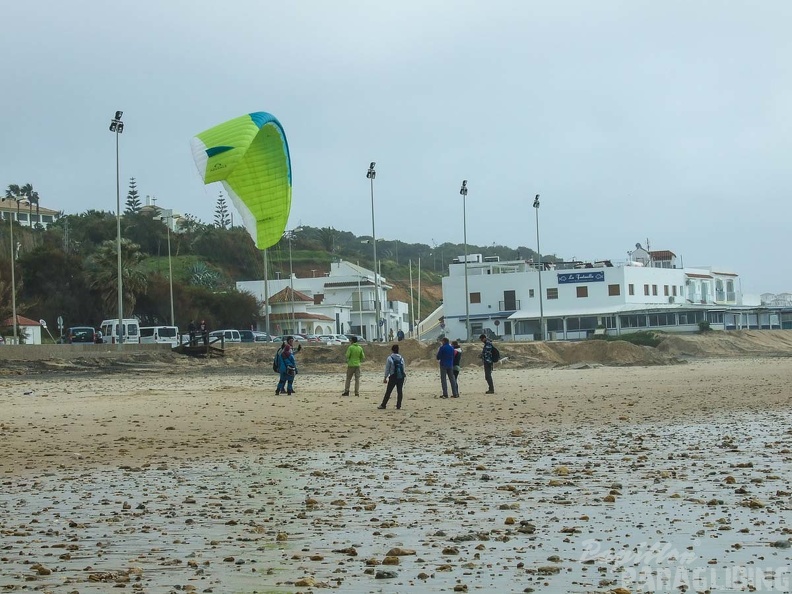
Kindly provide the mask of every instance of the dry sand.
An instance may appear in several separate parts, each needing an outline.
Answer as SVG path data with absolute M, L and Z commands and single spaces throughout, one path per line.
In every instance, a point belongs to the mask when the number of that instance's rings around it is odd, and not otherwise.
M 376 410 L 383 392 L 381 367 L 387 349 L 369 346 L 361 397 L 343 397 L 342 348 L 303 348 L 294 396 L 275 396 L 270 349 L 230 349 L 223 360 L 199 361 L 168 356 L 5 364 L 0 379 L 0 585 L 3 591 L 104 592 L 115 585 L 141 592 L 305 592 L 331 588 L 344 592 L 537 591 L 559 592 L 678 591 L 681 584 L 703 591 L 788 591 L 792 518 L 792 432 L 788 426 L 792 404 L 792 333 L 752 333 L 672 338 L 658 350 L 617 343 L 498 345 L 508 360 L 495 370 L 496 395 L 489 395 L 471 349 L 460 377 L 461 398 L 442 400 L 432 355 L 435 345 L 402 344 L 409 365 L 403 410 Z M 733 579 L 743 568 L 761 569 L 761 575 Z M 711 572 L 696 585 L 693 569 Z

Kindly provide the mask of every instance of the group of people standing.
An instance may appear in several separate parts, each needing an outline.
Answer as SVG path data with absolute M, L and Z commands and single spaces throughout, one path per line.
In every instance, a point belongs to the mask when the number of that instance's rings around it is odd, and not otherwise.
M 451 342 L 444 336 L 436 355 L 439 364 L 441 380 L 442 398 L 449 398 L 449 388 L 451 398 L 460 398 L 458 378 L 461 366 L 462 349 L 458 341 Z M 382 402 L 378 408 L 386 409 L 393 390 L 397 392 L 396 408 L 401 409 L 403 398 L 403 388 L 406 377 L 406 362 L 400 353 L 398 344 L 392 344 L 391 353 L 386 360 L 383 381 L 387 386 Z M 279 380 L 276 390 L 276 395 L 285 393 L 289 395 L 295 393 L 293 386 L 294 379 L 297 373 L 297 367 L 294 355 L 294 338 L 289 336 L 282 344 L 275 357 L 274 368 L 279 374 Z M 363 349 L 358 343 L 357 337 L 352 336 L 345 354 L 347 366 L 344 391 L 341 396 L 350 396 L 350 389 L 354 378 L 354 396 L 360 396 L 361 363 L 366 359 Z M 492 376 L 493 360 L 493 344 L 483 333 L 479 338 L 483 345 L 480 357 L 483 363 L 485 380 L 488 387 L 486 394 L 495 394 Z M 301 348 L 298 344 L 297 351 Z
M 448 338 L 443 338 L 439 349 L 436 355 L 439 364 L 441 381 L 442 398 L 449 398 L 449 387 L 451 398 L 460 398 L 460 392 L 458 378 L 461 366 L 462 348 L 457 340 L 450 342 Z M 492 378 L 493 358 L 493 343 L 482 333 L 479 338 L 483 345 L 482 351 L 479 356 L 483 361 L 485 379 L 488 387 L 486 394 L 495 394 L 494 383 Z

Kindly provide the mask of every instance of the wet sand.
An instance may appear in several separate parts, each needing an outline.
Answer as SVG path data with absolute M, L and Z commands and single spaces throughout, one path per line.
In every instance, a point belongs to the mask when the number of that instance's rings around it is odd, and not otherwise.
M 344 592 L 539 591 L 558 592 L 679 591 L 680 583 L 658 583 L 663 576 L 716 591 L 788 591 L 790 552 L 784 545 L 792 535 L 792 433 L 790 429 L 792 358 L 746 358 L 657 367 L 594 367 L 495 371 L 496 395 L 487 395 L 480 368 L 463 369 L 460 399 L 439 399 L 439 375 L 428 369 L 409 370 L 403 410 L 377 410 L 383 391 L 379 366 L 365 367 L 361 397 L 341 397 L 344 372 L 298 375 L 295 396 L 274 396 L 274 374 L 239 371 L 205 374 L 158 367 L 103 374 L 74 374 L 0 379 L 0 587 L 8 591 L 103 592 L 119 584 L 141 592 L 308 592 L 330 587 Z M 737 574 L 759 568 L 761 576 Z

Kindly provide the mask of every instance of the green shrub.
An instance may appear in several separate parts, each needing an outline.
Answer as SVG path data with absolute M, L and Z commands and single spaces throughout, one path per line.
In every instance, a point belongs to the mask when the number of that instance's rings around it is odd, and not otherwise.
M 623 341 L 640 346 L 658 347 L 663 337 L 656 332 L 644 331 L 640 331 L 638 332 L 623 334 L 619 336 L 605 335 L 596 335 L 589 338 L 591 340 Z
M 701 333 L 705 333 L 711 331 L 710 323 L 708 321 L 704 320 L 705 321 L 700 321 L 698 324 L 700 334 Z

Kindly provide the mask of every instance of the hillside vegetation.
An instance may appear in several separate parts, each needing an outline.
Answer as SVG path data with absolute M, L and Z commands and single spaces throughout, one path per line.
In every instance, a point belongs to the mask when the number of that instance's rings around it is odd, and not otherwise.
M 124 317 L 137 316 L 143 324 L 170 324 L 170 300 L 168 238 L 170 242 L 175 323 L 184 329 L 191 319 L 206 320 L 210 328 L 256 325 L 260 305 L 251 295 L 236 291 L 236 281 L 264 279 L 264 258 L 243 227 L 204 224 L 190 216 L 177 220 L 177 230 L 168 234 L 165 224 L 144 209 L 124 213 L 121 219 Z M 97 327 L 104 318 L 117 316 L 117 270 L 116 217 L 112 212 L 91 211 L 62 217 L 47 229 L 14 224 L 14 242 L 18 245 L 15 272 L 17 314 L 34 319 L 44 319 L 55 335 L 57 316 L 63 316 L 65 326 L 90 325 Z M 441 245 L 411 244 L 389 239 L 377 239 L 379 269 L 393 287 L 388 297 L 410 303 L 411 268 L 413 295 L 423 316 L 430 314 L 442 301 L 441 279 L 451 260 L 464 252 L 464 245 L 447 243 Z M 285 236 L 268 251 L 270 278 L 287 277 L 291 267 L 298 277 L 320 276 L 329 271 L 331 262 L 342 258 L 373 270 L 372 238 L 329 228 L 304 227 Z M 11 318 L 11 250 L 8 224 L 0 227 L 0 320 Z M 535 256 L 531 249 L 470 245 L 467 252 L 510 259 Z M 0 330 L 8 336 L 8 327 Z

